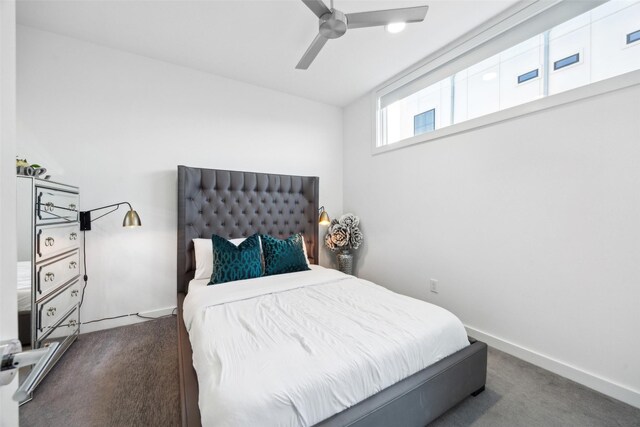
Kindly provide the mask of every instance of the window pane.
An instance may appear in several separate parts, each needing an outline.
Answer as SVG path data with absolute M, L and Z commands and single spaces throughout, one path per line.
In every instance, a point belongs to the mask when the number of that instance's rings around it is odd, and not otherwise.
M 390 144 L 454 124 L 459 123 L 533 101 L 540 98 L 640 69 L 640 0 L 626 1 L 610 1 L 527 40 L 458 72 L 434 84 L 411 93 L 416 88 L 406 87 L 384 94 L 384 102 L 379 110 L 381 127 L 377 145 Z
M 578 53 L 575 54 L 570 56 L 554 62 L 554 70 L 557 70 L 568 66 L 579 62 L 580 54 Z
M 517 82 L 520 84 L 538 77 L 539 73 L 538 68 L 534 70 L 526 73 L 519 76 L 518 77 Z
M 417 132 L 414 121 L 416 116 L 434 110 L 429 130 L 424 131 L 431 131 L 451 124 L 450 115 L 435 114 L 435 110 L 442 111 L 451 111 L 451 83 L 450 79 L 446 79 L 423 89 L 411 95 L 393 103 L 383 109 L 383 132 L 388 144 L 390 144 L 424 132 Z

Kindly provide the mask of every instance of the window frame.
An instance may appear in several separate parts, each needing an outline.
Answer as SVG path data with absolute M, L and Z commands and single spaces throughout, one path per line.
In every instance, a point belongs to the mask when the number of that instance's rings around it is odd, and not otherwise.
M 375 155 L 442 138 L 576 101 L 609 92 L 640 84 L 640 69 L 630 72 L 502 110 L 407 138 L 390 144 L 378 145 L 378 141 L 382 134 L 383 126 L 380 105 L 383 97 L 394 92 L 402 87 L 420 79 L 422 85 L 433 84 L 465 68 L 464 63 L 476 63 L 485 58 L 476 59 L 487 53 L 480 48 L 490 45 L 496 53 L 527 39 L 505 43 L 510 31 L 518 34 L 532 32 L 531 28 L 518 32 L 521 26 L 536 28 L 546 24 L 545 28 L 526 36 L 531 37 L 607 2 L 603 0 L 589 3 L 588 8 L 585 3 L 557 0 L 553 2 L 532 1 L 523 5 L 517 4 L 465 36 L 439 50 L 414 66 L 379 86 L 370 93 L 370 99 L 372 123 L 372 155 Z M 549 72 L 559 72 L 583 63 L 584 54 L 580 51 L 580 61 L 554 71 L 552 62 Z M 538 77 L 515 85 L 525 84 L 540 78 L 540 72 Z

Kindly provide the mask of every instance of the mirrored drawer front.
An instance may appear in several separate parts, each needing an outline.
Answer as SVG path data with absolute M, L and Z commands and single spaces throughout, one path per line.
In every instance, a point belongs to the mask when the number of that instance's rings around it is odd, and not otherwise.
M 36 228 L 36 262 L 40 262 L 40 260 L 48 258 L 54 255 L 66 252 L 79 247 L 79 223 L 65 224 L 54 226 Z
M 79 199 L 78 193 L 71 193 L 63 191 L 44 188 L 40 187 L 36 187 L 36 223 L 40 224 L 67 221 L 78 221 Z
M 40 335 L 43 336 L 48 333 L 44 339 L 39 341 L 36 347 L 38 348 L 52 341 L 61 341 L 70 336 L 78 332 L 79 328 L 79 311 L 76 307 L 60 324 L 53 328 L 50 328 Z
M 36 305 L 38 313 L 38 323 L 37 327 L 39 336 L 44 334 L 70 311 L 72 307 L 80 302 L 81 286 L 80 281 L 75 281 L 74 283 L 50 299 L 42 303 Z
M 79 250 L 75 251 L 57 258 L 49 260 L 36 265 L 36 286 L 37 292 L 36 299 L 40 299 L 56 288 L 78 276 L 80 269 Z

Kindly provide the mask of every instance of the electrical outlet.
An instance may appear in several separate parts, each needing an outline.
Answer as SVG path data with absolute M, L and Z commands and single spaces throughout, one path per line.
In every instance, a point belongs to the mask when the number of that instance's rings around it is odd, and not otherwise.
M 438 280 L 434 279 L 430 279 L 430 291 L 437 294 L 438 292 Z

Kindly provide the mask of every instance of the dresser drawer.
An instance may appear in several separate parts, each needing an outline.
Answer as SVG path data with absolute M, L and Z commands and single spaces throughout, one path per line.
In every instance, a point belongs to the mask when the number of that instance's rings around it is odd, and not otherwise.
M 78 221 L 79 199 L 79 194 L 59 190 L 55 190 L 36 186 L 36 224 L 42 224 L 66 221 Z
M 45 296 L 55 289 L 78 276 L 80 268 L 79 262 L 79 250 L 75 251 L 59 257 L 45 261 L 36 265 L 36 299 L 38 300 Z
M 41 336 L 49 331 L 52 327 L 56 325 L 59 320 L 65 317 L 68 312 L 80 302 L 81 286 L 80 281 L 78 280 L 50 299 L 44 302 L 36 304 L 38 317 L 37 328 L 38 336 Z
M 48 328 L 44 333 L 39 336 L 44 336 L 44 339 L 40 339 L 35 348 L 39 348 L 53 341 L 62 341 L 71 335 L 76 334 L 79 330 L 79 309 L 76 307 L 60 324 L 52 328 Z
M 73 223 L 71 224 L 65 224 L 43 227 L 36 227 L 36 236 L 35 240 L 36 252 L 36 263 L 42 260 L 50 257 L 59 254 L 78 248 L 79 244 L 79 223 Z

